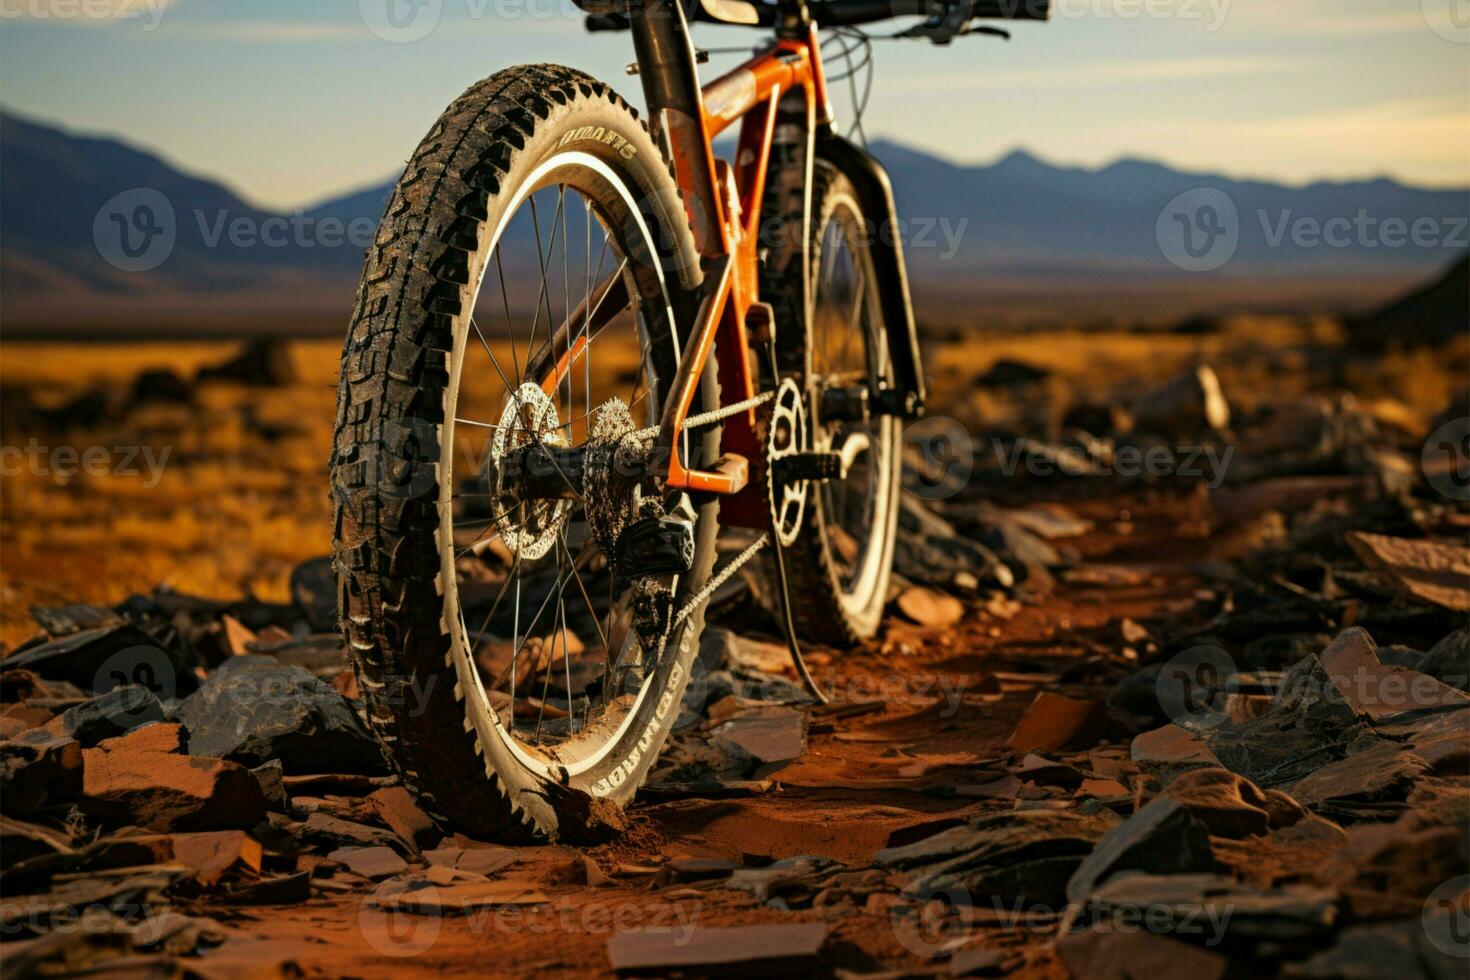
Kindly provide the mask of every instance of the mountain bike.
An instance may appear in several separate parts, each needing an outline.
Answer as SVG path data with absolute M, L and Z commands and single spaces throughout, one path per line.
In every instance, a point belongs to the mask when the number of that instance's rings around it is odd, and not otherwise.
M 922 412 L 925 388 L 892 191 L 882 166 L 835 128 L 819 30 L 857 37 L 859 26 L 903 15 L 924 19 L 899 35 L 946 43 L 983 18 L 1045 19 L 1043 0 L 697 0 L 690 8 L 665 0 L 585 2 L 590 29 L 630 31 L 647 108 L 647 123 L 605 83 L 564 66 L 511 67 L 469 88 L 438 120 L 408 162 L 368 253 L 343 358 L 331 466 L 341 619 L 372 727 L 421 807 L 448 828 L 505 839 L 570 835 L 616 819 L 647 775 L 679 715 L 711 596 L 762 551 L 776 571 L 782 621 L 805 679 L 795 634 L 840 647 L 874 634 L 886 600 L 899 511 L 901 427 Z M 746 25 L 769 32 L 750 59 L 701 88 L 690 21 Z M 740 123 L 728 161 L 715 138 Z M 721 555 L 720 527 L 742 536 Z

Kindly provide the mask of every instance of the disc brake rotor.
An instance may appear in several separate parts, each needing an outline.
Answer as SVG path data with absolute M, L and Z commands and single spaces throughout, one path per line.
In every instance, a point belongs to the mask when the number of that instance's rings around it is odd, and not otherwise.
M 541 559 L 552 548 L 572 508 L 570 500 L 544 500 L 522 501 L 507 477 L 503 461 L 511 452 L 537 441 L 549 447 L 563 448 L 567 445 L 555 404 L 539 386 L 527 381 L 519 387 L 504 409 L 491 442 L 487 473 L 495 499 L 502 502 L 498 508 L 505 511 L 496 523 L 504 544 L 511 553 L 525 560 Z

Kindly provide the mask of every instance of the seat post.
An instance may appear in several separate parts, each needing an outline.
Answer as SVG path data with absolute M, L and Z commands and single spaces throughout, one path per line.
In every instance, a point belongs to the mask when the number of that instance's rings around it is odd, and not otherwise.
M 657 138 L 663 142 L 673 161 L 698 250 L 706 260 L 724 257 L 723 218 L 712 154 L 706 129 L 694 49 L 684 12 L 677 0 L 646 0 L 629 14 L 631 32 L 651 125 Z

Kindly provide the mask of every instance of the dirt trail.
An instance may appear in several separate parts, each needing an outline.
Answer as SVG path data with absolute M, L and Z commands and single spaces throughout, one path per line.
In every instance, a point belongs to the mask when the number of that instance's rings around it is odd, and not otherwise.
M 1122 499 L 1076 506 L 1098 529 L 1072 543 L 1095 562 L 1131 561 L 1137 585 L 1058 584 L 1050 599 L 1020 608 L 1008 622 L 971 609 L 956 628 L 924 630 L 890 617 L 879 638 L 859 650 L 819 658 L 818 678 L 857 700 L 884 691 L 895 695 L 882 710 L 813 724 L 806 755 L 773 775 L 769 793 L 637 803 L 625 837 L 584 851 L 554 846 L 525 848 L 505 875 L 536 883 L 551 901 L 545 906 L 503 909 L 455 917 L 387 915 L 365 904 L 373 889 L 317 893 L 298 906 L 222 908 L 212 901 L 203 912 L 257 939 L 232 941 L 208 958 L 211 966 L 290 960 L 309 973 L 362 976 L 529 971 L 552 975 L 611 975 L 605 944 L 614 932 L 815 920 L 831 924 L 827 962 L 851 969 L 936 968 L 909 948 L 886 903 L 784 912 L 715 881 L 682 881 L 684 863 L 703 858 L 748 864 L 816 854 L 864 868 L 897 830 L 1012 808 L 1013 799 L 984 800 L 954 796 L 940 788 L 975 781 L 977 773 L 1015 753 L 1004 744 L 1029 703 L 1059 675 L 1095 651 L 1091 633 L 1191 605 L 1192 584 L 1176 529 L 1193 507 L 1188 499 L 1162 498 L 1140 510 L 1137 496 L 1128 499 L 1131 520 L 1119 521 Z M 1044 918 L 1036 930 L 982 929 L 977 943 L 1024 948 L 1031 972 L 1066 974 L 1043 947 L 1053 922 Z M 1108 685 L 1098 682 L 1091 693 L 1101 701 Z

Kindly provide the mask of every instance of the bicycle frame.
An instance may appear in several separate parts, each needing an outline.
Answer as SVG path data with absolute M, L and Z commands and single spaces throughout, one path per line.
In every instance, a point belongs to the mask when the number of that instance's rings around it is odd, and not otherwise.
M 810 173 L 812 137 L 817 125 L 830 121 L 830 112 L 815 26 L 785 31 L 771 47 L 702 88 L 697 81 L 696 60 L 682 8 L 668 0 L 654 0 L 632 19 L 631 27 L 652 125 L 668 147 L 704 267 L 704 297 L 697 313 L 661 421 L 659 445 L 668 461 L 667 487 L 734 497 L 747 487 L 750 454 L 765 452 L 756 430 L 755 408 L 726 420 L 723 433 L 724 455 L 711 470 L 691 469 L 680 453 L 680 436 L 709 356 L 717 357 L 722 406 L 754 397 L 757 383 L 748 358 L 752 327 L 762 336 L 771 329 L 769 308 L 759 302 L 757 236 L 777 119 L 786 97 L 800 92 L 805 138 L 805 171 Z M 768 509 L 763 503 L 730 501 L 722 516 L 727 523 L 768 526 Z M 713 157 L 712 140 L 738 120 L 742 124 L 733 168 Z

